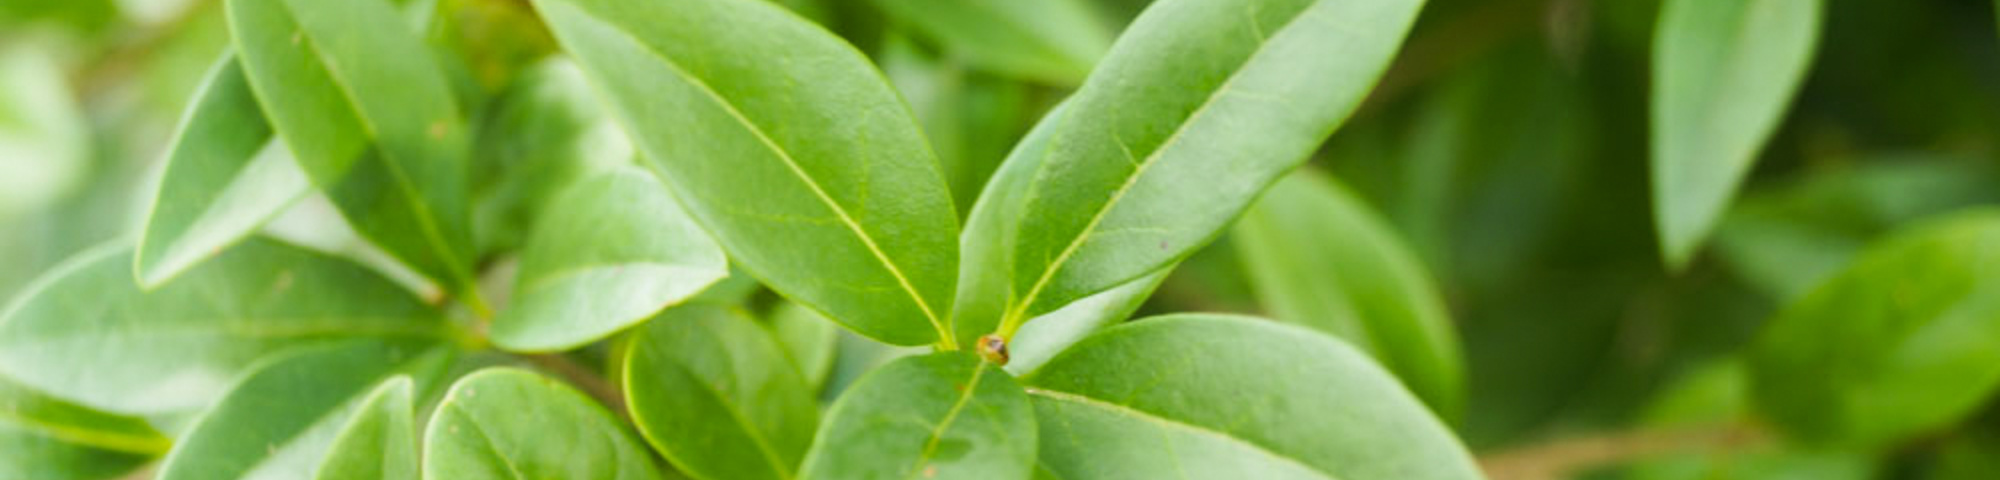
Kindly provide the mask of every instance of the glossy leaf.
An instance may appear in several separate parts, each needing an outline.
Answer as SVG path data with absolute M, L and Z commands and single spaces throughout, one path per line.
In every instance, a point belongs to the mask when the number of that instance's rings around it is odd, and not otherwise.
M 166 480 L 196 479 L 209 480 L 265 478 L 310 478 L 327 470 L 324 463 L 335 442 L 361 415 L 377 389 L 401 385 L 406 402 L 412 375 L 430 383 L 443 373 L 449 357 L 444 351 L 368 342 L 355 342 L 279 357 L 261 366 L 236 385 L 220 402 L 205 412 L 165 461 L 159 479 Z M 390 446 L 386 437 L 371 447 L 378 454 Z
M 37 392 L 0 377 L 0 478 L 67 480 L 104 479 L 117 477 L 136 469 L 167 449 L 171 442 L 141 420 L 97 412 Z
M 875 4 L 891 17 L 943 45 L 948 52 L 972 64 L 1004 74 L 1061 85 L 1073 85 L 1081 82 L 1111 43 L 1111 33 L 1091 9 L 1092 5 L 1080 0 L 974 0 L 943 2 L 920 0 L 873 0 Z
M 413 382 L 404 377 L 397 377 L 378 386 L 362 400 L 352 417 L 327 450 L 314 478 L 320 480 L 360 479 L 415 480 L 420 477 L 416 423 L 413 401 Z
M 0 221 L 42 210 L 69 195 L 82 184 L 91 163 L 92 150 L 89 124 L 66 80 L 63 68 L 54 55 L 32 42 L 16 40 L 0 48 Z
M 825 383 L 834 363 L 839 331 L 832 322 L 805 307 L 789 302 L 777 307 L 766 323 L 775 339 L 781 344 L 787 357 L 802 375 L 809 389 L 816 392 Z
M 488 368 L 462 378 L 452 388 L 429 421 L 424 440 L 424 478 L 438 480 L 517 479 L 526 478 L 632 480 L 662 479 L 664 475 L 634 436 L 612 414 L 578 391 L 553 379 L 513 368 Z
M 0 319 L 0 371 L 31 387 L 99 409 L 123 413 L 162 413 L 189 410 L 210 403 L 252 362 L 283 349 L 345 338 L 440 339 L 446 336 L 446 327 L 432 309 L 394 283 L 356 264 L 261 238 L 245 242 L 151 292 L 143 292 L 132 282 L 130 247 L 115 244 L 94 250 L 49 273 Z
M 1223 1 L 1172 0 L 1155 3 L 1130 26 L 1061 115 L 1043 120 L 1055 121 L 1043 162 L 1029 185 L 1013 250 L 1013 308 L 1001 330 L 1008 334 L 1024 320 L 1169 266 L 1212 240 L 1268 185 L 1303 161 L 1355 109 L 1392 58 L 1422 3 L 1418 0 L 1245 0 Z
M 1769 137 L 1776 131 L 1788 104 L 1800 86 L 1813 56 L 1820 31 L 1822 0 L 1746 0 L 1742 1 L 1670 0 L 1664 1 L 1654 44 L 1652 107 L 1652 176 L 1654 211 L 1663 257 L 1671 268 L 1684 266 L 1720 218 Z
M 819 413 L 810 389 L 777 342 L 753 320 L 729 308 L 702 304 L 689 304 L 671 309 L 646 323 L 633 340 L 622 372 L 626 397 L 635 424 L 651 445 L 681 471 L 700 480 L 791 479 L 812 440 Z
M 1040 466 L 1046 478 L 1148 478 L 1179 469 L 1193 478 L 1211 477 L 1347 479 L 1368 478 L 1431 479 L 1482 479 L 1472 459 L 1446 427 L 1386 371 L 1359 350 L 1315 331 L 1249 318 L 1194 313 L 1143 319 L 1098 333 L 1063 352 L 1025 380 L 1041 425 Z
M 135 260 L 135 273 L 141 284 L 153 288 L 243 239 L 309 192 L 311 185 L 282 142 L 275 139 L 233 53 L 217 63 L 186 114 L 179 133 L 165 160 L 166 166 L 140 238 Z
M 862 55 L 826 31 L 769 2 L 750 0 L 676 0 L 645 2 L 602 0 L 539 0 L 534 2 L 565 48 L 580 63 L 651 164 L 739 264 L 775 290 L 860 333 L 892 344 L 915 345 L 941 341 L 954 290 L 957 222 L 943 175 L 909 110 Z
M 1345 187 L 1310 171 L 1301 171 L 1279 181 L 1237 222 L 1233 243 L 1243 261 L 1258 298 L 1275 319 L 1313 328 L 1341 338 L 1374 356 L 1444 418 L 1457 418 L 1463 407 L 1463 366 L 1457 339 L 1445 304 L 1425 268 L 1391 228 Z
M 904 358 L 882 366 L 858 380 L 833 404 L 802 469 L 802 479 L 903 478 L 1025 480 L 1031 475 L 1036 449 L 1035 415 L 1022 389 L 1006 372 L 968 352 L 944 352 Z
M 1845 269 L 1784 310 L 1764 328 L 1750 358 L 1758 409 L 1783 430 L 1809 442 L 1837 445 L 1876 446 L 1945 428 L 1979 408 L 2000 385 L 2000 301 L 2000 211 L 1978 210 L 1920 224 L 1869 246 Z
M 472 246 L 468 185 L 468 133 L 445 73 L 416 34 L 402 27 L 403 21 L 389 1 L 228 0 L 229 25 L 246 77 L 279 137 L 288 145 L 308 177 L 340 207 L 342 215 L 364 236 L 430 278 L 463 287 L 470 285 Z
M 523 253 L 511 305 L 492 324 L 492 340 L 501 347 L 519 351 L 561 351 L 596 341 L 647 319 L 668 306 L 684 301 L 728 275 L 728 264 L 720 247 L 695 223 L 653 175 L 635 167 L 623 167 L 589 178 L 565 190 L 549 207 L 560 214 L 547 217 L 536 228 Z

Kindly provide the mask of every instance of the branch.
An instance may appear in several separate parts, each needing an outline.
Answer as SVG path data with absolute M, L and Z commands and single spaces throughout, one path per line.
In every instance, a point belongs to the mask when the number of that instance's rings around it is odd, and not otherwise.
M 1764 430 L 1748 424 L 1732 423 L 1665 430 L 1642 430 L 1558 439 L 1544 443 L 1515 448 L 1481 456 L 1479 462 L 1491 480 L 1539 480 L 1569 478 L 1592 469 L 1629 463 L 1639 460 L 1677 453 L 1712 453 L 1733 451 L 1768 443 L 1772 438 Z

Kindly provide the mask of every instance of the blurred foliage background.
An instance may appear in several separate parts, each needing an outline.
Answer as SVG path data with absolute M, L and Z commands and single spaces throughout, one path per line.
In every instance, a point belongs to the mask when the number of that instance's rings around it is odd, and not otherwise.
M 1948 432 L 1874 451 L 1793 451 L 1738 423 L 1748 414 L 1739 352 L 1777 310 L 1841 268 L 1864 245 L 1905 224 L 1973 205 L 2000 203 L 2000 43 L 1993 3 L 1983 0 L 1827 0 L 1819 53 L 1798 95 L 1715 237 L 1684 271 L 1669 272 L 1659 259 L 1648 192 L 1648 87 L 1658 0 L 1430 0 L 1400 56 L 1363 108 L 1325 144 L 1310 167 L 1333 173 L 1394 225 L 1437 277 L 1465 347 L 1470 394 L 1459 432 L 1499 477 L 1549 475 L 1619 478 L 1774 478 L 1923 477 L 2000 478 L 2000 408 Z M 215 0 L 0 0 L 0 297 L 12 297 L 37 275 L 74 252 L 136 232 L 168 142 L 191 94 L 230 39 Z M 987 71 L 865 0 L 776 0 L 831 28 L 871 55 L 910 101 L 942 157 L 962 211 L 1017 138 L 1070 89 L 1064 83 Z M 514 0 L 410 0 L 413 23 L 424 25 L 436 48 L 456 50 L 463 86 L 481 98 L 498 98 L 521 69 L 555 48 L 525 2 Z M 1262 311 L 1227 236 L 1177 270 L 1140 312 Z M 483 140 L 474 165 L 482 200 L 507 196 L 505 176 L 532 139 Z M 1113 33 L 1143 7 L 1146 0 L 1094 0 L 1095 14 Z M 488 100 L 475 103 L 475 123 L 534 122 L 534 118 Z M 481 235 L 502 243 L 516 235 Z

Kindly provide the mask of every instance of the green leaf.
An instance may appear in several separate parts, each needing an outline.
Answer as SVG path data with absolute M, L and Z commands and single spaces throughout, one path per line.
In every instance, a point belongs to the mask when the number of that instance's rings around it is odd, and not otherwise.
M 946 325 L 955 284 L 957 223 L 945 180 L 910 111 L 861 54 L 823 29 L 769 2 L 750 0 L 676 0 L 637 2 L 606 0 L 536 0 L 535 4 L 568 52 L 576 58 L 642 151 L 697 219 L 714 234 L 735 261 L 778 292 L 862 334 L 893 344 L 955 343 Z
M 90 126 L 68 85 L 63 68 L 48 48 L 33 42 L 16 40 L 0 48 L 0 221 L 24 214 L 45 210 L 83 184 L 92 161 Z
M 787 357 L 802 375 L 810 391 L 818 391 L 825 383 L 834 363 L 839 331 L 832 322 L 807 308 L 794 303 L 787 302 L 779 306 L 769 316 L 767 323 L 772 335 L 782 346 Z
M 155 287 L 245 238 L 308 193 L 311 185 L 284 145 L 275 139 L 233 53 L 218 61 L 192 103 L 165 160 L 166 165 L 139 240 L 134 266 L 136 278 L 144 287 Z
M 625 391 L 633 421 L 650 444 L 684 473 L 700 480 L 791 479 L 812 440 L 819 411 L 803 376 L 792 366 L 777 342 L 753 320 L 732 309 L 704 304 L 690 304 L 670 309 L 645 324 L 632 341 L 623 372 Z
M 1032 174 L 1045 162 L 1048 142 L 1069 103 L 1057 104 L 1017 145 L 981 193 L 961 236 L 960 288 L 952 320 L 961 344 L 973 344 L 980 336 L 995 329 L 1004 314 L 1012 282 L 1012 245 Z M 1018 374 L 1030 373 L 1039 365 L 1073 343 L 1103 327 L 1128 318 L 1171 272 L 1169 267 L 1035 318 L 1008 340 L 1008 371 Z
M 549 208 L 562 214 L 549 216 L 537 226 L 522 256 L 512 304 L 492 323 L 492 339 L 500 347 L 520 351 L 549 351 L 566 350 L 595 341 L 649 318 L 666 307 L 686 300 L 728 275 L 727 261 L 720 247 L 690 219 L 664 186 L 651 174 L 635 167 L 622 167 L 581 181 L 556 198 Z
M 386 0 L 319 1 L 311 0 L 227 0 L 228 17 L 238 54 L 251 86 L 272 124 L 314 184 L 329 194 L 356 231 L 430 278 L 470 288 L 473 258 L 468 187 L 469 136 L 447 78 L 430 51 Z
M 1432 413 L 1365 353 L 1316 331 L 1251 318 L 1197 314 L 1149 318 L 1106 330 L 1080 342 L 1025 379 L 1041 425 L 1040 466 L 1050 478 L 1135 478 L 1172 477 L 1176 468 L 1192 478 L 1482 479 L 1470 455 Z
M 416 480 L 420 475 L 412 383 L 407 377 L 397 377 L 383 383 L 361 401 L 354 414 L 326 452 L 314 478 L 322 480 L 359 479 Z
M 1310 171 L 1301 171 L 1279 181 L 1236 223 L 1234 241 L 1259 300 L 1275 319 L 1313 328 L 1341 338 L 1374 356 L 1444 418 L 1457 418 L 1462 411 L 1464 372 L 1458 342 L 1445 304 L 1422 263 L 1385 222 L 1344 186 Z
M 103 479 L 117 477 L 137 468 L 168 448 L 171 442 L 141 420 L 100 413 L 37 392 L 0 377 L 0 478 L 67 480 Z
M 163 480 L 195 479 L 308 478 L 325 471 L 324 461 L 343 432 L 359 426 L 353 425 L 378 389 L 401 387 L 407 400 L 412 375 L 429 384 L 435 381 L 449 362 L 449 351 L 413 345 L 397 345 L 360 341 L 278 357 L 262 365 L 237 384 L 220 402 L 205 412 L 165 461 L 159 478 Z M 385 438 L 370 447 L 379 455 L 390 445 Z
M 875 57 L 892 86 L 907 100 L 937 154 L 956 206 L 962 216 L 973 204 L 986 182 L 1016 142 L 1037 117 L 1039 105 L 1031 85 L 972 70 L 949 59 L 937 58 L 900 35 L 886 35 Z
M 651 457 L 620 421 L 601 406 L 574 389 L 555 380 L 525 371 L 505 367 L 483 369 L 458 381 L 437 408 L 427 428 L 424 441 L 424 478 L 441 480 L 516 479 L 526 478 L 636 480 L 665 478 Z
M 1036 449 L 1036 425 L 1033 411 L 1021 387 L 1006 372 L 968 352 L 944 352 L 921 356 L 907 357 L 885 365 L 862 377 L 835 402 L 807 457 L 801 479 L 915 478 L 934 479 L 1027 479 L 1031 473 Z
M 1760 411 L 1785 431 L 1807 442 L 1836 445 L 1876 446 L 1936 431 L 1954 424 L 1979 408 L 2000 384 L 2000 210 L 1976 210 L 1917 225 L 1871 245 L 1845 269 L 1784 310 L 1765 327 L 1753 349 L 1751 359 L 1754 393 Z
M 118 413 L 168 413 L 196 408 L 212 402 L 245 367 L 265 356 L 285 348 L 355 337 L 437 339 L 447 337 L 447 327 L 430 307 L 382 276 L 346 261 L 267 240 L 254 239 L 225 252 L 151 292 L 142 292 L 131 279 L 131 248 L 114 244 L 87 252 L 49 273 L 0 318 L 0 370 L 30 387 L 95 408 Z
M 1718 221 L 1768 138 L 1775 130 L 1811 63 L 1820 30 L 1822 0 L 1745 0 L 1741 1 L 1665 0 L 1654 44 L 1652 107 L 1652 181 L 1655 219 L 1663 258 L 1675 270 L 1686 264 Z
M 1080 0 L 970 0 L 941 2 L 922 0 L 873 0 L 888 16 L 942 45 L 954 56 L 980 67 L 1013 76 L 1061 85 L 1074 85 L 1081 82 L 1096 62 L 1109 47 L 1112 35 L 1104 23 L 1093 14 L 1092 6 Z
M 1209 242 L 1270 183 L 1299 164 L 1357 107 L 1396 51 L 1422 3 L 1418 0 L 1249 0 L 1215 1 L 1169 0 L 1154 4 L 1132 24 L 1061 115 L 1043 120 L 1054 123 L 1044 160 L 1028 187 L 1013 254 L 1013 306 L 1002 325 L 1002 337 L 1010 336 L 1022 321 L 1169 266 Z
M 481 253 L 519 249 L 538 220 L 552 210 L 549 200 L 577 181 L 614 166 L 630 165 L 635 155 L 629 141 L 592 92 L 577 65 L 562 57 L 552 57 L 527 68 L 494 102 L 479 124 L 474 156 L 482 167 L 473 171 L 474 225 Z

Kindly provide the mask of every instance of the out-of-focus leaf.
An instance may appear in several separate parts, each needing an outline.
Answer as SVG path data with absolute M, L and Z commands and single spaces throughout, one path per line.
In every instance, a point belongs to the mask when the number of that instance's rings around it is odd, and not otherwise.
M 1818 41 L 1822 0 L 1752 0 L 1720 2 L 1704 0 L 1665 0 L 1654 46 L 1652 104 L 1652 180 L 1655 218 L 1663 258 L 1669 267 L 1677 269 L 1685 265 L 1721 217 L 1803 80 Z
M 1030 477 L 1035 462 L 1036 428 L 1034 413 L 1021 387 L 1005 371 L 967 352 L 944 352 L 922 356 L 908 357 L 883 365 L 860 379 L 834 403 L 806 458 L 801 479 L 910 478 L 1024 480 Z
M 446 350 L 360 341 L 279 357 L 256 368 L 198 420 L 192 430 L 182 437 L 161 468 L 160 480 L 214 480 L 268 478 L 311 478 L 326 471 L 324 463 L 341 433 L 355 427 L 353 421 L 362 417 L 364 407 L 379 388 L 402 388 L 406 399 L 414 376 L 426 384 L 435 382 L 450 359 Z M 387 451 L 387 438 L 369 448 L 379 456 Z M 359 475 L 335 475 L 331 478 L 359 478 Z M 405 430 L 404 436 L 414 436 L 414 430 Z
M 1386 67 L 1421 5 L 1421 1 L 1263 0 L 1208 1 L 1170 0 L 1154 4 L 1129 28 L 1060 115 L 1043 119 L 1053 123 L 1044 160 L 1028 185 L 1013 250 L 1012 308 L 1002 323 L 1002 337 L 1010 336 L 1021 322 L 1169 266 L 1209 242 L 1269 184 L 1300 163 L 1354 110 Z
M 1463 408 L 1463 366 L 1457 338 L 1443 300 L 1424 267 L 1388 226 L 1343 186 L 1309 171 L 1301 171 L 1279 181 L 1237 221 L 1233 241 L 1245 264 L 1258 297 L 1275 319 L 1313 328 L 1341 338 L 1375 357 L 1443 418 L 1457 419 Z
M 130 246 L 113 244 L 88 252 L 47 274 L 0 318 L 0 372 L 38 390 L 107 411 L 140 414 L 182 411 L 205 405 L 218 397 L 245 366 L 281 349 L 346 338 L 441 339 L 449 334 L 436 312 L 397 285 L 355 264 L 268 240 L 251 240 L 231 249 L 153 291 L 143 292 L 132 282 Z
M 421 40 L 404 26 L 395 8 L 385 0 L 326 2 L 311 0 L 227 0 L 228 14 L 239 60 L 271 124 L 315 185 L 327 192 L 359 233 L 428 277 L 471 292 L 473 256 L 467 162 L 470 137 L 445 74 Z
M 1794 479 L 1859 480 L 1871 478 L 1876 463 L 1865 456 L 1838 452 L 1804 450 L 1781 443 L 1752 443 L 1747 445 L 1734 445 L 1705 452 L 1672 454 L 1644 460 L 1628 467 L 1626 477 L 1636 480 L 1771 480 Z M 1751 421 L 1748 370 L 1738 361 L 1725 361 L 1693 370 L 1675 384 L 1665 389 L 1643 413 L 1640 427 L 1668 432 L 1680 429 L 1711 429 L 1718 432 L 1747 428 Z
M 385 382 L 363 397 L 354 414 L 327 450 L 315 475 L 315 480 L 337 480 L 355 478 L 392 480 L 415 480 L 420 477 L 419 454 L 414 406 L 413 382 L 402 376 Z
M 1186 473 L 1186 477 L 1472 479 L 1482 478 L 1470 455 L 1430 411 L 1365 353 L 1314 331 L 1251 318 L 1195 314 L 1142 319 L 1101 332 L 1080 342 L 1025 379 L 1040 421 L 1040 467 L 1052 478 L 1153 478 Z
M 700 480 L 792 479 L 811 442 L 819 411 L 803 377 L 787 358 L 780 345 L 752 319 L 727 308 L 697 303 L 670 309 L 646 323 L 633 340 L 622 373 L 626 396 L 633 419 L 648 442 L 681 471 Z
M 423 478 L 434 480 L 517 479 L 526 478 L 629 480 L 661 479 L 665 476 L 630 431 L 604 407 L 559 381 L 522 370 L 496 367 L 479 371 L 458 380 L 435 411 L 425 432 Z
M 782 346 L 787 357 L 801 373 L 810 391 L 816 391 L 825 384 L 834 364 L 839 331 L 831 321 L 802 306 L 787 302 L 779 306 L 770 315 L 766 323 L 773 336 Z
M 67 480 L 84 480 L 114 478 L 137 468 L 155 455 L 165 452 L 171 442 L 141 420 L 97 412 L 34 391 L 0 377 L 0 478 Z
M 233 54 L 227 55 L 216 65 L 190 107 L 175 143 L 166 157 L 166 167 L 141 234 L 134 267 L 140 284 L 153 288 L 246 237 L 308 193 L 312 187 L 285 146 L 274 138 Z
M 861 377 L 879 366 L 900 358 L 930 353 L 931 349 L 922 347 L 902 347 L 885 344 L 841 329 L 836 340 L 835 355 L 832 370 L 824 385 L 819 389 L 819 399 L 825 403 L 830 403 Z
M 887 78 L 909 103 L 937 153 L 956 205 L 962 214 L 973 206 L 988 179 L 1033 120 L 1028 85 L 971 70 L 945 59 L 933 58 L 900 36 L 891 36 L 883 42 L 878 60 Z
M 1983 204 L 2000 204 L 2000 191 L 1991 187 L 2000 181 L 2000 173 L 1982 159 L 1940 157 L 1928 155 L 1896 155 L 1873 158 L 1849 168 L 1811 172 L 1791 184 L 1744 196 L 1719 228 L 1715 237 L 1718 256 L 1748 281 L 1776 299 L 1794 300 L 1839 271 L 1868 241 L 1916 219 L 1969 206 Z
M 593 95 L 581 73 L 571 61 L 557 57 L 530 67 L 505 91 L 500 94 L 478 128 L 475 155 L 481 167 L 473 171 L 474 225 L 480 252 L 516 249 L 528 237 L 531 227 L 549 211 L 549 199 L 574 182 L 616 165 L 629 165 L 634 155 L 629 141 Z
M 0 47 L 0 220 L 10 220 L 23 214 L 44 209 L 68 195 L 82 183 L 91 165 L 92 151 L 89 126 L 67 82 L 63 68 L 49 51 L 36 42 L 16 41 Z
M 1060 85 L 1074 85 L 1081 82 L 1111 43 L 1111 34 L 1084 0 L 973 0 L 942 2 L 922 0 L 874 0 L 874 4 L 891 17 L 943 46 L 949 53 L 974 65 L 1012 76 Z
M 1788 307 L 1763 330 L 1750 358 L 1758 409 L 1789 434 L 1809 443 L 1850 446 L 1875 446 L 1948 427 L 1973 412 L 2000 384 L 2000 299 L 2000 211 L 1978 210 L 1920 224 L 1872 244 L 1842 271 Z
M 776 291 L 860 333 L 892 344 L 954 343 L 946 335 L 957 266 L 956 219 L 945 180 L 910 111 L 860 53 L 822 29 L 769 2 L 755 0 L 623 2 L 606 0 L 537 0 L 536 5 L 570 54 L 576 57 L 652 165 L 737 262 Z
M 685 301 L 728 274 L 727 262 L 720 247 L 689 218 L 670 192 L 651 174 L 634 166 L 608 171 L 574 185 L 553 201 L 550 211 L 560 213 L 542 219 L 523 254 L 512 304 L 492 323 L 492 339 L 500 347 L 520 351 L 562 351 L 595 341 L 642 321 L 670 305 Z

